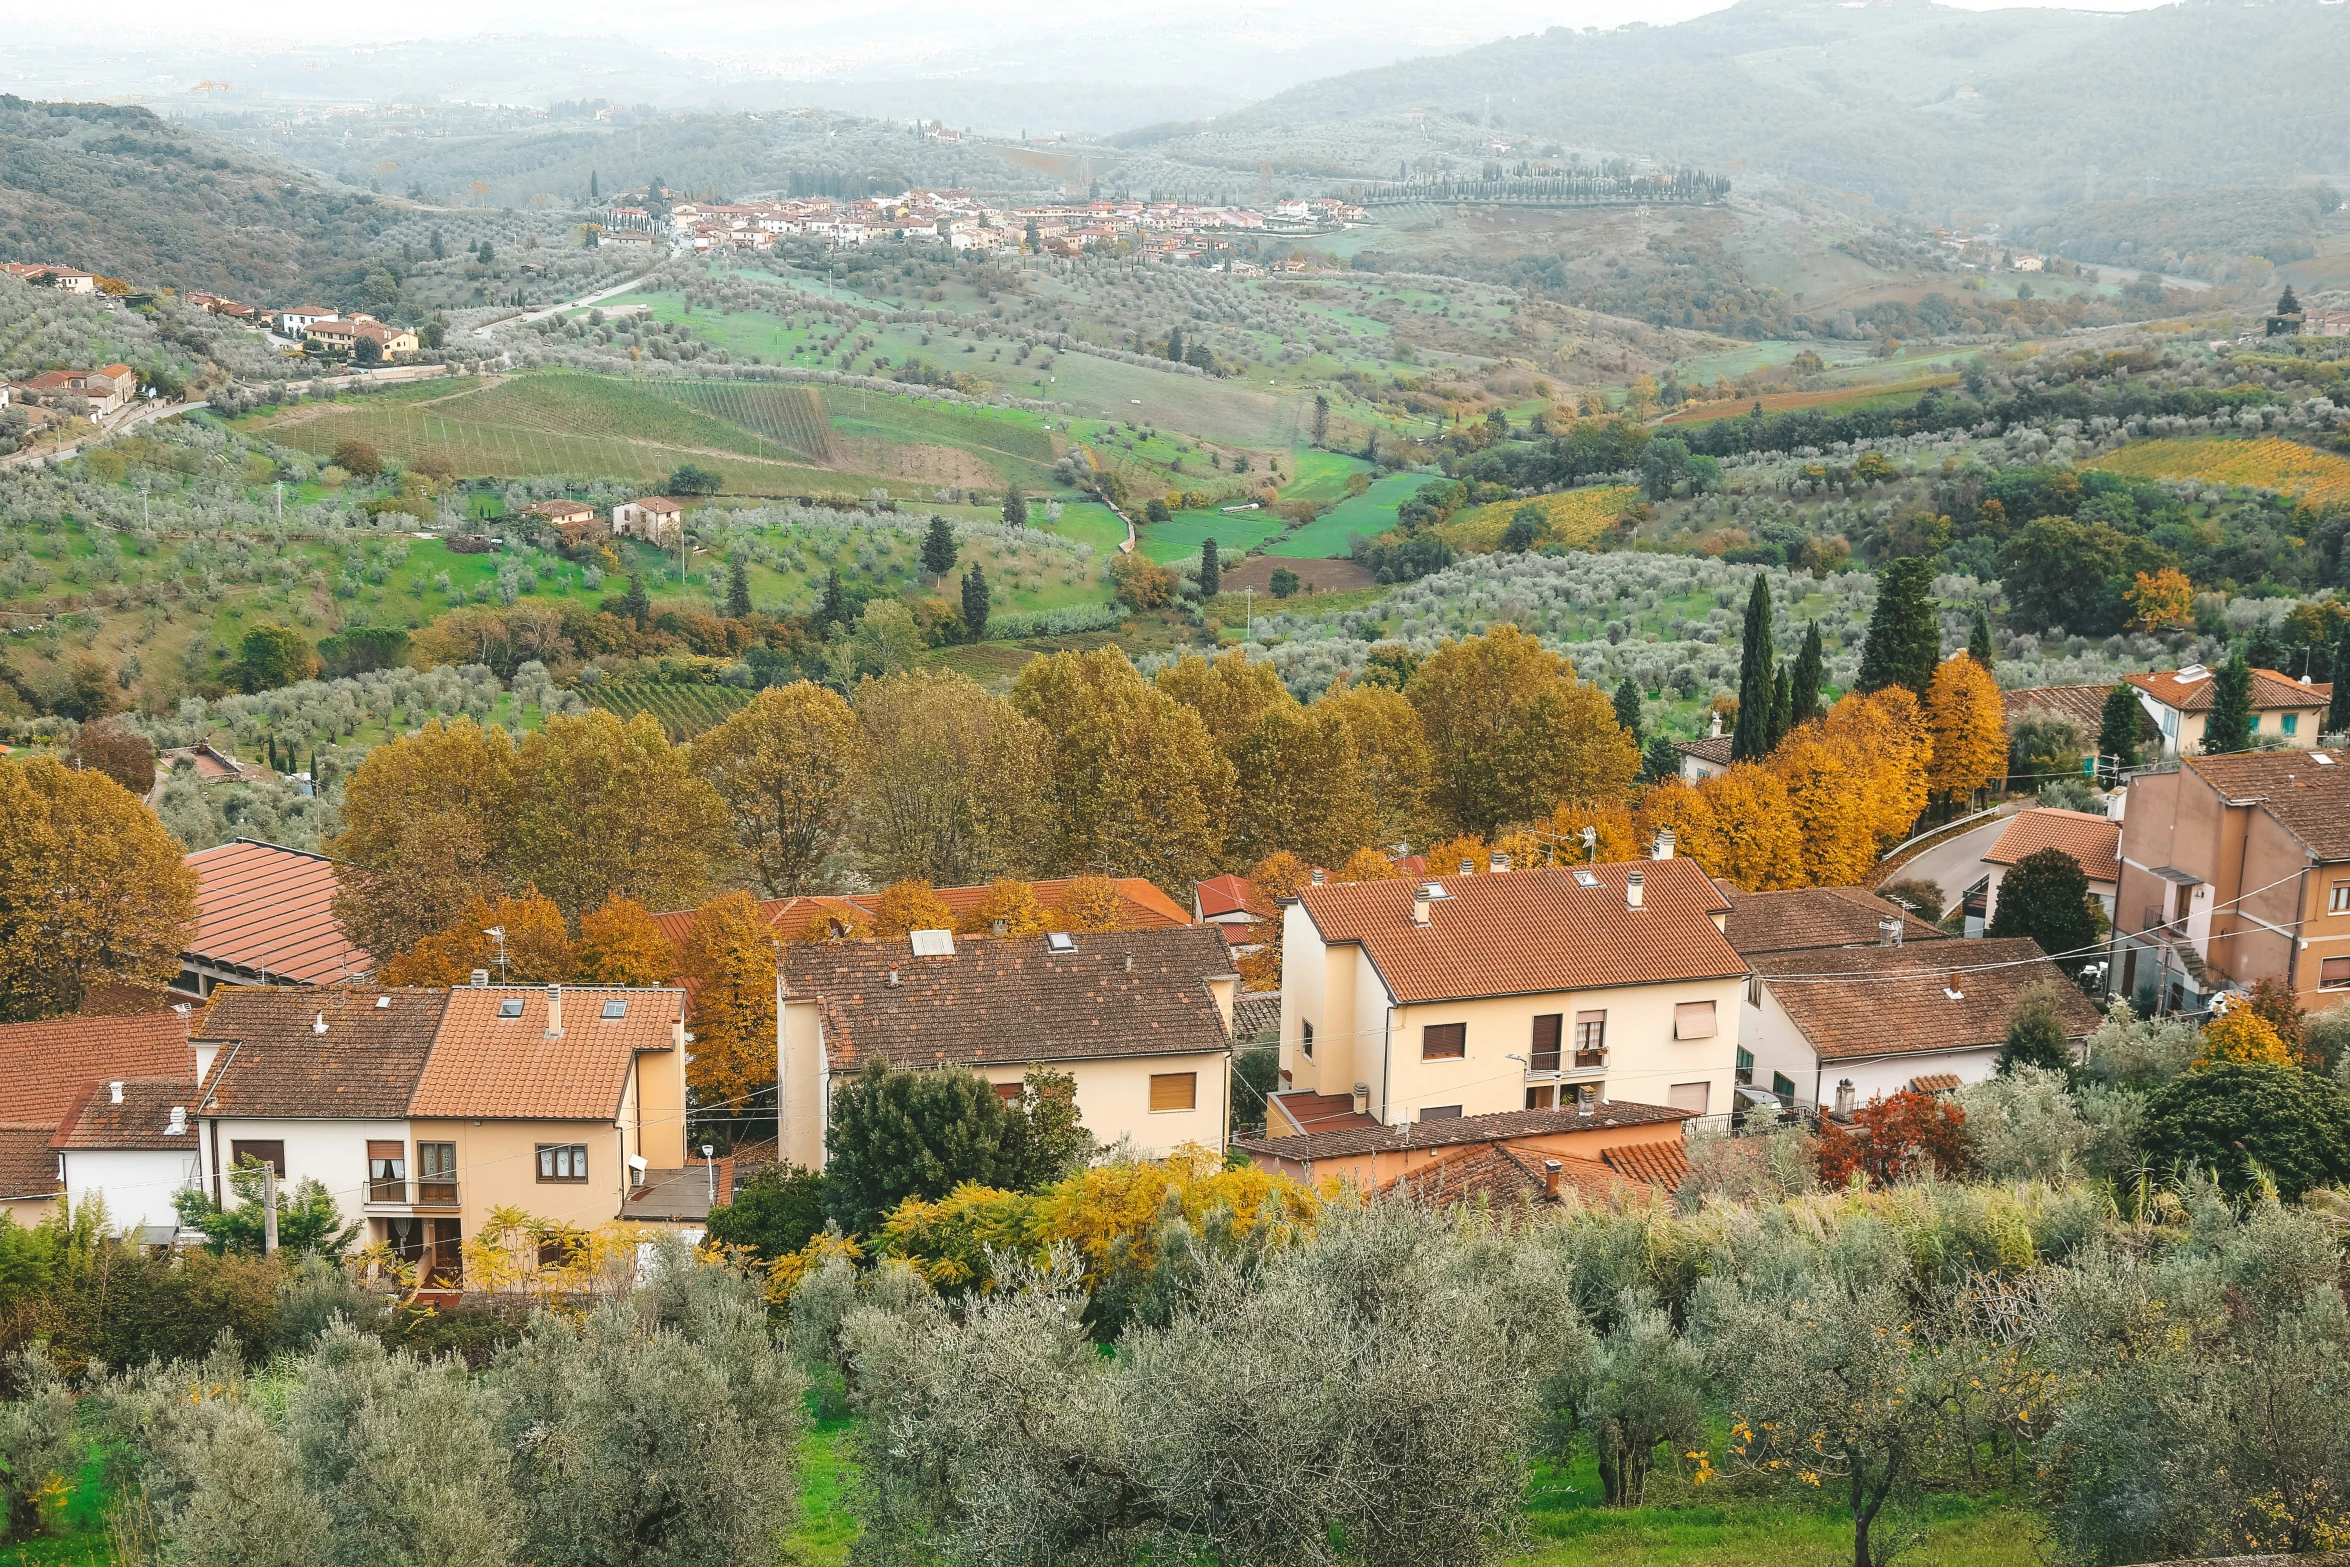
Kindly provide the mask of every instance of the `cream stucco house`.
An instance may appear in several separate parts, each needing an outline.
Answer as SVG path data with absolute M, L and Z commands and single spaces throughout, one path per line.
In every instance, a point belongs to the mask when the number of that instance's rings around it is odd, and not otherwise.
M 1348 1123 L 1384 1126 L 1613 1102 L 1670 1107 L 1690 1116 L 1727 1114 L 1734 1079 L 1737 1006 L 1748 969 L 1722 931 L 1730 906 L 1693 860 L 1658 860 L 1309 887 L 1285 910 L 1280 1081 L 1267 1132 L 1302 1135 Z
M 779 1141 L 782 1158 L 812 1169 L 824 1165 L 833 1088 L 873 1059 L 899 1070 L 966 1069 L 986 1078 L 1002 1096 L 1016 1097 L 1030 1067 L 1047 1067 L 1072 1077 L 1082 1123 L 1105 1145 L 1127 1137 L 1139 1152 L 1155 1158 L 1189 1143 L 1220 1151 L 1225 1142 L 1233 1017 L 1238 983 L 1221 935 L 1211 926 L 995 937 L 920 930 L 898 938 L 787 944 L 779 972 L 778 1039 Z

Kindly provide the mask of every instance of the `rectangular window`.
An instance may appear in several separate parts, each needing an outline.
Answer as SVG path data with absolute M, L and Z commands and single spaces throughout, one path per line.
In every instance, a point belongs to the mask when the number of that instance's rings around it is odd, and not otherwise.
M 1301 1020 L 1300 1050 L 1304 1058 L 1309 1060 L 1313 1059 L 1314 1027 L 1310 1020 Z
M 457 1200 L 457 1168 L 456 1145 L 452 1142 L 420 1142 L 416 1145 L 417 1201 L 421 1204 L 454 1205 Z
M 1449 1023 L 1440 1025 L 1424 1025 L 1423 1030 L 1423 1060 L 1465 1058 L 1465 1023 Z
M 1714 1038 L 1717 1032 L 1715 1001 L 1680 1003 L 1675 1008 L 1675 1039 L 1680 1040 Z
M 1154 1113 L 1189 1111 L 1197 1106 L 1197 1074 L 1192 1072 L 1151 1075 L 1149 1085 L 1149 1110 Z
M 1759 1008 L 1762 1003 L 1763 982 L 1760 974 L 1750 974 L 1746 989 L 1747 1004 Z
M 253 1161 L 270 1165 L 280 1180 L 287 1178 L 284 1141 L 280 1140 L 231 1140 L 231 1168 Z
M 1529 1110 L 1550 1109 L 1554 1107 L 1557 1089 L 1550 1085 L 1526 1088 L 1526 1101 L 1525 1108 Z
M 1574 1025 L 1574 1065 L 1578 1068 L 1600 1067 L 1605 1064 L 1607 1013 L 1603 1010 L 1577 1012 Z
M 367 1145 L 368 1177 L 368 1201 L 398 1203 L 408 1201 L 406 1176 L 407 1172 L 405 1143 L 396 1141 L 370 1141 Z
M 2287 736 L 2293 736 L 2297 734 L 2299 716 L 2295 714 L 2286 714 L 2281 717 L 2281 729 L 2283 734 Z
M 2321 987 L 2329 989 L 2350 987 L 2350 957 L 2325 959 L 2321 961 L 2320 981 Z
M 1792 1079 L 1781 1073 L 1774 1072 L 1772 1080 L 1772 1093 L 1784 1104 L 1793 1104 L 1795 1096 L 1795 1084 Z
M 2329 913 L 2335 914 L 2350 913 L 2350 881 L 2337 881 L 2332 883 L 2330 888 Z
M 1700 1081 L 1691 1083 L 1673 1084 L 1668 1090 L 1667 1102 L 1669 1106 L 1703 1116 L 1708 1112 L 1710 1097 L 1710 1082 Z
M 537 1145 L 538 1179 L 541 1183 L 561 1183 L 584 1182 L 588 1179 L 587 1146 L 583 1144 Z
M 1420 1122 L 1428 1122 L 1457 1119 L 1462 1117 L 1462 1105 L 1450 1105 L 1422 1108 L 1417 1115 Z
M 1563 1014 L 1545 1014 L 1534 1017 L 1532 1027 L 1532 1044 L 1529 1060 L 1530 1070 L 1538 1072 L 1553 1072 L 1559 1070 L 1563 1024 Z
M 1007 1103 L 1018 1103 L 1024 1099 L 1024 1082 L 1015 1081 L 996 1084 L 992 1087 L 997 1098 Z
M 1742 1046 L 1736 1050 L 1735 1080 L 1738 1084 L 1752 1086 L 1754 1072 L 1754 1057 L 1750 1050 Z

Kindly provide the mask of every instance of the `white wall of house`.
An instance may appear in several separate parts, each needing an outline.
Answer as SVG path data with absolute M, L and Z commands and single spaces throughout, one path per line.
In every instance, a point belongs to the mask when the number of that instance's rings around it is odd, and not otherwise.
M 407 1120 L 303 1119 L 243 1119 L 205 1118 L 203 1151 L 208 1190 L 212 1176 L 234 1166 L 233 1142 L 279 1140 L 285 1144 L 285 1179 L 289 1186 L 312 1176 L 323 1184 L 347 1219 L 359 1215 L 364 1201 L 367 1166 L 366 1144 L 371 1140 L 410 1143 L 410 1128 Z M 227 1206 L 236 1206 L 236 1195 L 223 1179 L 219 1197 Z
M 95 1197 L 103 1199 L 110 1226 L 120 1233 L 148 1225 L 169 1226 L 178 1223 L 172 1199 L 179 1191 L 201 1183 L 203 1171 L 198 1146 L 199 1129 L 192 1123 L 184 1150 L 110 1149 L 67 1150 L 62 1155 L 68 1199 L 76 1208 Z
M 1833 1107 L 1839 1082 L 1849 1079 L 1855 1087 L 1856 1103 L 1865 1104 L 1875 1095 L 1890 1096 L 1905 1089 L 1915 1076 L 1954 1072 L 1965 1084 L 1985 1080 L 1996 1070 L 1996 1045 L 1823 1061 L 1766 984 L 1748 984 L 1744 1003 L 1737 1009 L 1740 1046 L 1753 1054 L 1753 1087 L 1773 1090 L 1775 1074 L 1791 1080 L 1796 1099 Z

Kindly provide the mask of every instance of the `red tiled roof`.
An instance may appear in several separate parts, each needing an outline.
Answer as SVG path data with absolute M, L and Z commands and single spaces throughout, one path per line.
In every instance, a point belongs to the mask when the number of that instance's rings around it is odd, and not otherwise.
M 2091 881 L 2118 881 L 2118 852 L 2121 824 L 2102 815 L 2049 808 L 2028 808 L 2017 815 L 1983 859 L 1988 864 L 2013 866 L 2029 854 L 2053 847 L 2071 855 Z
M 1734 736 L 1706 736 L 1693 741 L 1675 743 L 1675 751 L 1725 768 L 1732 764 Z
M 683 1169 L 650 1169 L 624 1200 L 619 1216 L 623 1221 L 694 1223 L 706 1222 L 712 1205 L 731 1203 L 736 1161 L 732 1156 L 715 1159 L 709 1166 L 695 1164 Z
M 1269 1104 L 1278 1110 L 1268 1117 L 1266 1136 L 1312 1135 L 1323 1132 L 1377 1127 L 1380 1123 L 1366 1112 L 1355 1111 L 1352 1096 L 1323 1095 L 1304 1090 L 1293 1090 L 1268 1096 Z
M 2114 687 L 2110 684 L 2015 689 L 2002 692 L 2003 723 L 2010 735 L 2026 717 L 2050 718 L 2071 724 L 2087 742 L 2094 742 L 2102 726 L 2104 704 Z M 2144 729 L 2154 733 L 2151 717 L 2144 719 Z
M 174 1077 L 192 1089 L 195 1076 L 187 1014 L 168 1009 L 127 1016 L 79 1016 L 0 1027 L 0 1124 L 58 1126 L 78 1096 L 96 1079 Z
M 851 895 L 803 895 L 760 902 L 760 915 L 770 926 L 790 937 L 822 915 L 844 915 L 871 922 L 879 894 L 862 893 Z M 1128 929 L 1190 927 L 1194 922 L 1190 914 L 1144 877 L 1115 878 Z M 934 889 L 934 895 L 949 909 L 960 927 L 994 890 L 989 884 Z M 697 910 L 680 910 L 655 915 L 655 922 L 674 946 L 682 942 L 690 930 Z M 1029 884 L 1038 902 L 1050 910 L 1060 902 L 1075 879 L 1038 880 Z
M 1855 887 L 1822 887 L 1751 893 L 1724 886 L 1723 894 L 1731 904 L 1726 933 L 1731 946 L 1742 955 L 1816 948 L 1874 945 L 1880 941 L 1879 920 L 1901 918 L 1904 942 L 1946 939 L 1946 934 L 1867 889 Z
M 1396 880 L 1306 888 L 1300 900 L 1326 943 L 1361 943 L 1398 1004 L 1476 997 L 1534 994 L 1692 979 L 1743 976 L 1747 967 L 1711 918 L 1731 907 L 1693 859 L 1674 859 L 1440 878 L 1446 897 L 1431 901 L 1429 926 L 1415 925 L 1412 906 L 1421 883 Z M 1637 871 L 1645 876 L 1644 907 L 1627 907 L 1627 877 Z
M 1913 1091 L 1923 1093 L 1942 1093 L 1956 1091 L 1961 1085 L 1961 1079 L 1957 1073 L 1938 1072 L 1918 1075 L 1910 1079 L 1908 1086 Z
M 1418 1167 L 1393 1179 L 1381 1190 L 1386 1194 L 1434 1207 L 1449 1208 L 1465 1203 L 1482 1203 L 1495 1208 L 1526 1208 L 1547 1200 L 1545 1159 L 1555 1158 L 1559 1161 L 1562 1194 L 1569 1189 L 1585 1199 L 1604 1200 L 1632 1189 L 1625 1179 L 1601 1161 L 1572 1155 L 1544 1155 L 1521 1152 L 1498 1143 L 1485 1143 Z
M 2304 683 L 2275 670 L 2256 667 L 2252 671 L 2252 707 L 2257 711 L 2322 709 L 2331 702 L 2331 683 Z M 2219 671 L 2212 670 L 2199 678 L 2182 682 L 2177 671 L 2125 674 L 2125 680 L 2164 705 L 2183 712 L 2202 712 L 2212 708 Z
M 2259 804 L 2322 862 L 2335 863 L 2350 859 L 2350 749 L 2306 751 L 2283 749 L 2184 759 L 2184 764 L 2231 804 Z
M 1234 1138 L 1233 1145 L 1246 1151 L 1305 1161 L 1509 1140 L 1514 1138 L 1596 1131 L 1692 1119 L 1697 1113 L 1673 1107 L 1614 1101 L 1595 1106 L 1588 1116 L 1575 1107 L 1513 1111 L 1418 1122 L 1405 1126 L 1350 1127 L 1306 1136 Z
M 564 987 L 561 992 L 562 1038 L 546 1039 L 550 991 L 532 986 L 452 989 L 407 1111 L 419 1117 L 557 1120 L 610 1120 L 620 1109 L 636 1053 L 671 1051 L 685 1016 L 683 990 Z M 605 1019 L 605 1003 L 625 1002 L 625 1017 Z M 503 1005 L 519 1000 L 519 1016 L 500 1016 Z
M 0 1125 L 0 1200 L 55 1197 L 63 1188 L 57 1174 L 57 1154 L 49 1147 L 52 1129 L 46 1126 Z
M 1195 885 L 1198 915 L 1201 919 L 1213 920 L 1223 915 L 1245 913 L 1253 919 L 1260 919 L 1272 912 L 1257 901 L 1253 886 L 1246 878 L 1232 874 L 1225 874 L 1199 881 Z
M 1829 949 L 1754 957 L 1754 969 L 1823 1062 L 1984 1048 L 2002 1044 L 2022 993 L 2051 981 L 2066 1015 L 2067 1037 L 2084 1037 L 2099 1025 L 2099 1011 L 2030 938 L 1988 938 L 1918 949 L 1869 947 Z
M 191 1037 L 219 1044 L 218 1053 L 190 1114 L 244 1117 L 399 1119 L 405 1117 L 428 1057 L 449 991 L 425 988 L 386 989 L 339 985 L 297 988 L 223 987 L 215 991 Z
M 198 873 L 199 930 L 189 954 L 217 965 L 239 969 L 272 983 L 323 984 L 363 977 L 373 969 L 373 958 L 350 939 L 331 908 L 337 885 L 334 863 L 325 857 L 245 838 L 186 855 L 186 863 Z
M 123 1101 L 112 1101 L 110 1081 L 101 1081 L 87 1086 L 51 1142 L 56 1149 L 116 1149 L 177 1150 L 195 1147 L 194 1111 L 196 1086 L 191 1078 L 168 1079 L 147 1078 L 123 1080 Z M 175 1105 L 191 1111 L 184 1133 L 169 1135 L 170 1111 Z
M 1599 1157 L 1610 1168 L 1631 1179 L 1676 1191 L 1691 1171 L 1682 1141 L 1626 1144 L 1603 1149 Z

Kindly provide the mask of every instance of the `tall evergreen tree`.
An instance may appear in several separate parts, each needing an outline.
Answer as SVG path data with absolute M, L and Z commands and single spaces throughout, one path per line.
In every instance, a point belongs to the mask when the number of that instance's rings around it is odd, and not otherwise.
M 728 617 L 736 619 L 748 617 L 753 612 L 746 564 L 739 554 L 731 558 L 727 606 Z
M 2275 313 L 2280 316 L 2302 314 L 2302 307 L 2293 288 L 2287 283 L 2278 300 Z
M 1908 687 L 1922 699 L 1940 658 L 1939 613 L 1930 596 L 1932 564 L 1923 557 L 1902 557 L 1889 562 L 1879 574 L 1877 595 L 1861 658 L 1858 687 L 1864 694 L 1898 684 Z
M 1314 447 L 1321 448 L 1327 443 L 1330 407 L 1328 396 L 1318 392 L 1315 397 L 1312 430 Z
M 2324 726 L 2325 731 L 2338 734 L 2350 731 L 2350 621 L 2345 621 L 2341 636 L 2335 647 L 2331 664 L 2332 694 Z
M 651 610 L 649 596 L 641 576 L 632 576 L 629 580 L 629 586 L 622 600 L 622 613 L 632 620 L 640 632 L 648 627 Z
M 1732 760 L 1753 760 L 1767 755 L 1771 745 L 1769 733 L 1775 696 L 1775 651 L 1772 640 L 1771 607 L 1766 574 L 1756 572 L 1744 620 L 1738 697 L 1739 708 L 1733 733 Z
M 822 629 L 836 624 L 845 625 L 849 618 L 845 592 L 838 569 L 834 567 L 829 572 L 814 622 L 817 628 Z
M 1643 745 L 1642 694 L 1638 682 L 1628 674 L 1619 684 L 1613 696 L 1613 707 L 1617 720 L 1635 745 Z
M 591 168 L 590 185 L 590 191 L 591 201 L 600 199 L 599 174 L 596 169 Z
M 1199 582 L 1203 598 L 1212 598 L 1220 592 L 1221 567 L 1218 543 L 1212 536 L 1203 541 Z
M 965 634 L 968 641 L 975 643 L 983 638 L 988 618 L 990 605 L 989 592 L 980 564 L 975 560 L 968 568 L 962 581 L 961 598 Z
M 1025 495 L 1015 487 L 1008 491 L 1002 510 L 1002 520 L 1006 525 L 1023 528 L 1027 524 L 1029 508 Z
M 1995 658 L 1987 612 L 1983 607 L 1979 606 L 1975 609 L 1968 647 L 1968 655 L 1987 670 L 1995 670 Z
M 1769 739 L 1769 747 L 1774 750 L 1794 725 L 1791 670 L 1782 664 L 1776 673 Z
M 1166 357 L 1169 361 L 1180 362 L 1184 356 L 1184 344 L 1180 326 L 1171 326 L 1168 333 L 1166 352 Z
M 2255 716 L 2252 709 L 2252 672 L 2244 646 L 2240 642 L 2231 649 L 2229 658 L 2214 680 L 2213 703 L 2206 721 L 2201 751 L 2208 756 L 2249 750 Z
M 921 552 L 923 567 L 931 573 L 938 584 L 943 585 L 943 577 L 956 563 L 958 552 L 951 526 L 942 515 L 934 513 L 930 519 Z
M 1798 725 L 1820 716 L 1825 675 L 1823 640 L 1817 624 L 1813 622 L 1807 626 L 1806 635 L 1793 670 L 1791 695 L 1792 725 Z
M 2101 759 L 2101 766 L 2118 772 L 2136 765 L 2141 707 L 2134 687 L 2126 682 L 2118 682 L 2108 694 L 2101 710 L 2097 746 Z

